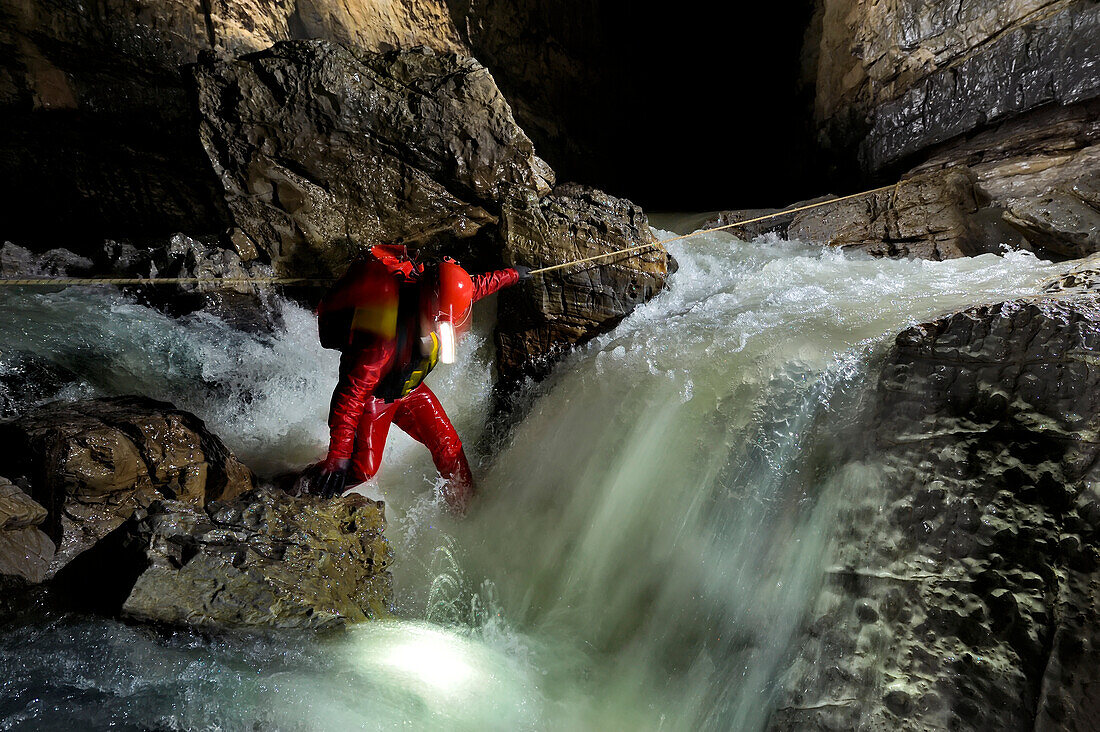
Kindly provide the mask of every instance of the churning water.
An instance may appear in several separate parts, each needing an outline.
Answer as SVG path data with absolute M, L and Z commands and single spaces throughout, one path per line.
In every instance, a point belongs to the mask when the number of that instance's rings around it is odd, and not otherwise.
M 827 565 L 836 497 L 848 489 L 834 467 L 846 445 L 866 439 L 853 417 L 873 378 L 873 358 L 901 328 L 957 307 L 1030 293 L 1057 268 L 1023 253 L 941 262 L 883 260 L 767 239 L 746 243 L 718 233 L 672 247 L 680 265 L 668 291 L 561 365 L 549 380 L 528 390 L 529 410 L 512 432 L 476 465 L 481 493 L 469 517 L 456 522 L 441 509 L 427 452 L 396 431 L 374 490 L 386 498 L 400 618 L 323 636 L 288 633 L 202 635 L 63 616 L 5 628 L 0 639 L 0 728 L 243 729 L 760 729 L 769 717 L 771 692 L 795 651 L 798 625 Z M 336 355 L 318 348 L 312 315 L 287 303 L 285 331 L 268 338 L 239 333 L 208 317 L 173 320 L 116 294 L 73 289 L 52 293 L 0 292 L 0 404 L 11 411 L 39 399 L 133 392 L 167 400 L 199 414 L 245 462 L 267 475 L 317 459 L 324 450 L 325 413 L 336 370 Z M 467 340 L 460 362 L 430 379 L 468 445 L 484 432 L 490 399 L 492 351 L 485 327 Z M 18 387 L 26 372 L 49 375 L 50 383 L 35 392 Z

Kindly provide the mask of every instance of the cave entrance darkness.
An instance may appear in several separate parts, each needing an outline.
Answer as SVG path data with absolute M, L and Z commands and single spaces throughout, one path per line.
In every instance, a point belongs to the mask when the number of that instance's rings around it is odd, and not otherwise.
M 539 152 L 556 170 L 559 180 L 589 183 L 653 210 L 682 211 L 773 206 L 820 194 L 830 185 L 827 162 L 816 150 L 813 117 L 813 62 L 803 63 L 803 49 L 814 12 L 814 0 L 753 4 L 749 10 L 741 3 L 648 6 L 614 0 L 568 0 L 512 4 L 509 13 L 495 13 L 502 1 L 480 3 L 480 28 L 469 31 L 472 50 L 491 70 Z M 451 0 L 452 11 L 461 17 L 471 3 Z

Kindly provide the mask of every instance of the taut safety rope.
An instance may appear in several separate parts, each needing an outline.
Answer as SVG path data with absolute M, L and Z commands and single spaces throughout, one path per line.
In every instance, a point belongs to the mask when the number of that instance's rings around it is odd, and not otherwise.
M 248 278 L 181 278 L 177 277 L 127 278 L 41 278 L 0 278 L 0 285 L 15 286 L 73 286 L 96 285 L 134 286 L 145 285 L 179 285 L 216 283 L 222 285 L 323 285 L 331 283 L 332 279 L 262 277 Z M 894 184 L 756 217 L 665 239 L 650 243 L 603 253 L 563 263 L 530 270 L 531 275 L 541 274 L 613 257 L 638 253 L 674 242 L 777 218 L 899 188 L 904 182 Z
M 651 243 L 604 253 L 564 263 L 531 270 L 530 275 L 539 274 L 615 256 L 622 254 L 635 253 L 685 239 L 782 217 L 788 215 L 882 192 L 900 187 L 902 183 L 897 183 L 842 197 L 831 199 L 749 219 L 673 237 Z
M 154 285 L 209 284 L 216 283 L 220 285 L 257 285 L 330 284 L 333 279 L 260 277 L 248 278 L 192 278 L 170 277 L 138 278 L 58 278 L 0 278 L 0 285 L 31 286 L 47 286 L 64 285 L 68 286 L 89 285 Z

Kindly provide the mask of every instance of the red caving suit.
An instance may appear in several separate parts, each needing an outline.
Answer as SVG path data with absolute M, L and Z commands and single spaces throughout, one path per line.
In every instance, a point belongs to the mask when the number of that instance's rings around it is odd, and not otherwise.
M 437 398 L 422 380 L 436 363 L 437 349 L 427 356 L 414 343 L 419 335 L 420 311 L 417 283 L 425 268 L 409 260 L 403 246 L 375 246 L 368 256 L 352 265 L 344 276 L 327 292 L 317 309 L 323 347 L 342 350 L 338 385 L 334 391 L 329 419 L 330 443 L 326 466 L 350 458 L 349 485 L 374 477 L 379 467 L 391 422 L 428 448 L 438 471 L 448 481 L 443 495 L 453 508 L 463 511 L 474 491 L 472 474 L 459 437 Z M 511 268 L 473 276 L 473 302 L 519 281 L 518 272 Z

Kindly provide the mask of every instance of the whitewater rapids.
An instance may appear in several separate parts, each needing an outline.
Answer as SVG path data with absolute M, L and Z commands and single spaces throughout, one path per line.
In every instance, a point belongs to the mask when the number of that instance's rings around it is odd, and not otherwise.
M 323 636 L 273 632 L 214 636 L 162 631 L 106 620 L 50 615 L 0 629 L 0 729 L 74 728 L 311 730 L 316 729 L 761 729 L 769 717 L 772 692 L 793 653 L 798 626 L 828 564 L 836 499 L 852 487 L 833 470 L 846 445 L 865 440 L 854 417 L 873 384 L 875 358 L 904 327 L 963 306 L 1029 294 L 1060 269 L 1023 252 L 941 262 L 879 259 L 766 238 L 748 243 L 717 233 L 673 245 L 680 266 L 666 291 L 609 333 L 570 356 L 545 383 L 527 388 L 525 417 L 505 439 L 473 456 L 481 493 L 468 519 L 457 523 L 440 507 L 428 452 L 394 429 L 382 471 L 367 489 L 387 500 L 388 536 L 394 547 L 398 618 Z M 284 304 L 285 330 L 271 337 L 243 334 L 208 316 L 172 319 L 112 291 L 72 288 L 52 293 L 0 291 L 0 404 L 9 414 L 37 401 L 126 393 L 150 395 L 199 414 L 243 461 L 265 476 L 300 467 L 324 453 L 327 401 L 335 382 L 337 355 L 319 348 L 313 315 L 293 304 Z M 492 386 L 491 303 L 475 311 L 481 326 L 463 345 L 458 364 L 435 371 L 430 381 L 469 446 L 482 445 Z M 47 387 L 29 392 L 18 386 L 28 374 L 48 374 Z

